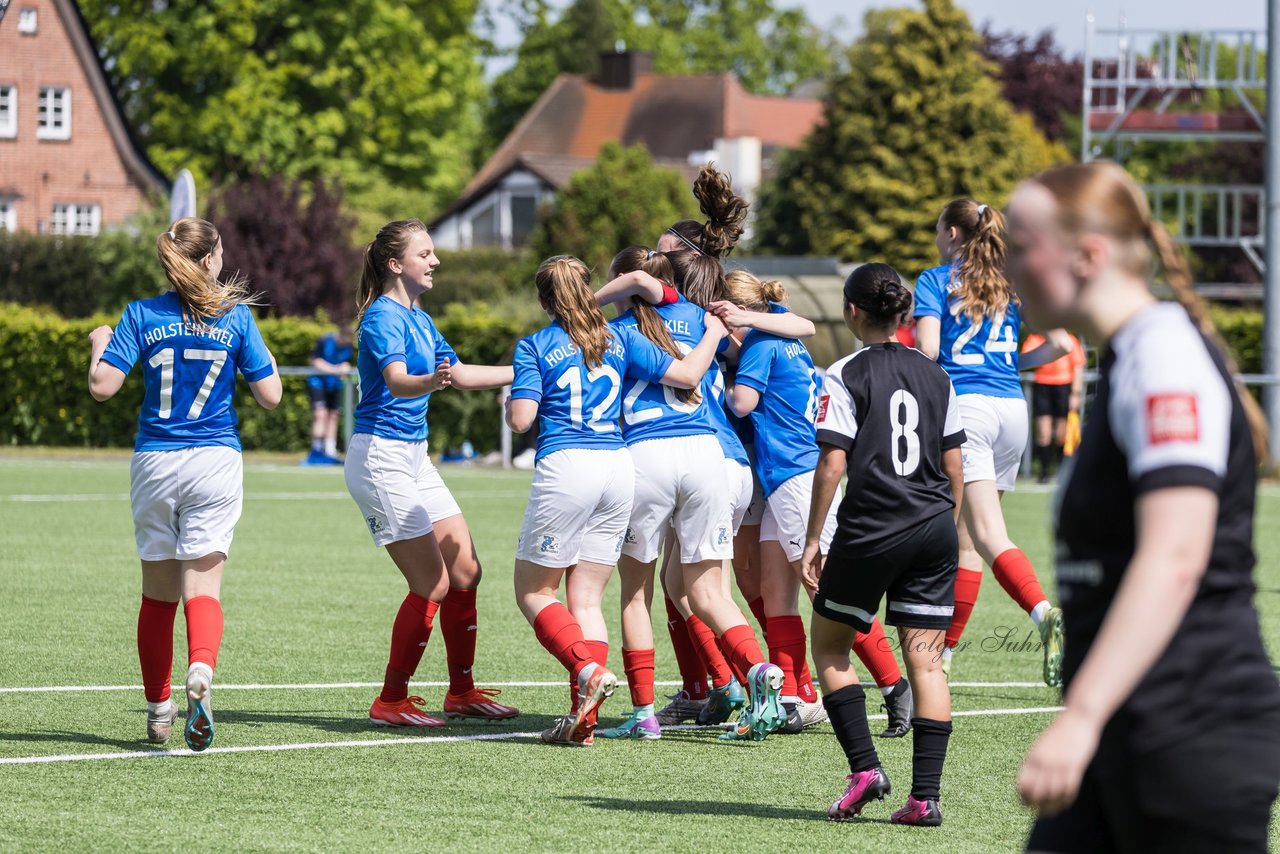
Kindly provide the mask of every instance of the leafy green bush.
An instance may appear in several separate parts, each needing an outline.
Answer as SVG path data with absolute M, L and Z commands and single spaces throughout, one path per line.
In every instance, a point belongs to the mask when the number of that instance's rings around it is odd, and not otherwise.
M 144 387 L 136 369 L 117 396 L 104 404 L 95 403 L 86 390 L 87 334 L 99 324 L 116 324 L 119 315 L 102 314 L 66 319 L 46 309 L 0 304 L 0 372 L 6 379 L 5 395 L 0 396 L 0 444 L 99 447 L 129 447 L 133 442 Z M 249 450 L 302 451 L 308 446 L 311 417 L 303 376 L 284 377 L 285 395 L 279 407 L 271 413 L 258 407 L 241 379 L 236 400 L 243 446 Z M 470 306 L 450 305 L 435 319 L 441 332 L 458 352 L 461 361 L 479 364 L 509 364 L 516 340 L 535 329 L 525 321 L 492 311 L 485 303 Z M 433 395 L 430 410 L 432 448 L 442 451 L 469 438 L 480 452 L 497 448 L 500 416 L 496 393 L 447 391 Z M 318 322 L 291 318 L 271 318 L 258 321 L 264 338 L 280 365 L 308 365 L 316 339 L 328 328 Z
M 1260 310 L 1245 308 L 1232 308 L 1221 306 L 1212 306 L 1210 310 L 1211 317 L 1234 356 L 1242 373 L 1262 373 L 1264 369 L 1263 344 L 1263 316 Z

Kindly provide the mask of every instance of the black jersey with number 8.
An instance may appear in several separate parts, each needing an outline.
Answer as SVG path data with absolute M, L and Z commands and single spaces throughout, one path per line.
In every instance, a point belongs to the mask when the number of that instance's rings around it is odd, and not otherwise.
M 920 352 L 895 342 L 868 346 L 832 365 L 827 371 L 818 407 L 817 436 L 819 443 L 839 447 L 848 453 L 848 486 L 838 512 L 838 529 L 831 549 L 871 555 L 890 549 L 904 541 L 921 523 L 955 506 L 949 479 L 942 468 L 942 452 L 961 446 L 965 440 L 952 383 L 943 369 Z

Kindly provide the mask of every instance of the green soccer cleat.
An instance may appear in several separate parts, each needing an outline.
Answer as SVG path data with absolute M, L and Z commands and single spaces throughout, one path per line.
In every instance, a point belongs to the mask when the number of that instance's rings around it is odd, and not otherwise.
M 1052 607 L 1044 614 L 1039 627 L 1044 652 L 1043 677 L 1046 686 L 1058 688 L 1062 686 L 1062 664 L 1064 644 L 1063 612 L 1060 608 Z

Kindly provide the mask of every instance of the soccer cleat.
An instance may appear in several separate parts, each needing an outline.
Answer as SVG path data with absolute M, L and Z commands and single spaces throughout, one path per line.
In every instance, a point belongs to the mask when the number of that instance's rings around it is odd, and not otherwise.
M 208 748 L 212 743 L 214 736 L 214 722 L 211 705 L 211 688 L 212 672 L 207 666 L 196 664 L 189 669 L 186 682 L 188 701 L 187 721 L 184 730 L 185 741 L 192 751 L 199 752 Z
M 731 724 L 727 731 L 718 736 L 719 741 L 757 740 L 754 736 L 754 725 L 750 708 L 745 708 L 736 722 Z
M 909 795 L 906 804 L 891 815 L 891 823 L 921 826 L 938 826 L 942 824 L 942 816 L 939 803 L 937 799 L 919 800 Z
M 903 677 L 884 698 L 885 702 L 881 707 L 886 713 L 888 720 L 885 730 L 877 736 L 881 738 L 896 738 L 905 736 L 911 728 L 911 722 L 913 714 L 913 697 L 910 685 L 907 679 Z
M 732 681 L 722 688 L 712 688 L 706 700 L 696 718 L 697 724 L 701 726 L 717 726 L 727 722 L 735 709 L 732 689 L 737 683 Z M 745 701 L 744 695 L 736 708 L 741 708 Z M 738 689 L 741 695 L 740 685 Z
M 154 744 L 163 744 L 167 742 L 170 736 L 172 726 L 178 716 L 178 708 L 171 698 L 165 701 L 165 705 L 155 712 L 148 709 L 147 720 L 147 742 Z
M 437 716 L 425 713 L 425 700 L 418 696 L 409 696 L 403 700 L 387 702 L 378 697 L 374 700 L 369 713 L 370 722 L 378 726 L 421 728 L 433 728 L 445 726 L 447 721 Z
M 779 696 L 784 680 L 783 670 L 767 662 L 762 662 L 753 666 L 748 673 L 751 702 L 749 714 L 754 740 L 763 740 L 767 735 L 783 726 L 786 721 Z M 745 711 L 743 716 L 748 717 Z
M 551 727 L 542 731 L 540 737 L 543 742 L 547 744 L 580 747 L 590 746 L 593 742 L 592 733 L 585 728 L 580 731 L 586 734 L 575 736 L 576 715 L 571 714 L 556 718 Z
M 886 795 L 890 794 L 891 786 L 888 777 L 880 767 L 865 770 L 847 776 L 848 783 L 845 793 L 827 810 L 830 820 L 843 821 L 859 815 L 865 805 L 873 800 L 883 800 Z
M 686 691 L 683 690 L 667 697 L 671 702 L 656 713 L 655 717 L 661 726 L 674 726 L 689 722 L 698 720 L 706 701 L 690 699 Z
M 499 689 L 490 689 L 474 688 L 460 696 L 450 692 L 446 694 L 443 707 L 446 717 L 451 720 L 457 719 L 487 721 L 500 721 L 516 718 L 520 709 L 497 702 L 493 699 L 502 693 Z
M 614 739 L 657 740 L 661 738 L 661 727 L 655 715 L 646 715 L 642 717 L 638 712 L 633 711 L 622 723 L 614 727 L 598 730 L 596 734 L 603 738 Z
M 828 716 L 825 709 L 821 702 L 809 703 L 802 701 L 788 710 L 788 720 L 782 731 L 790 733 L 797 733 L 805 729 L 828 721 Z
M 1045 612 L 1039 627 L 1044 652 L 1043 675 L 1044 682 L 1050 687 L 1062 687 L 1062 665 L 1064 640 L 1063 614 L 1061 608 L 1051 607 Z
M 735 678 L 729 684 L 729 697 L 732 711 L 738 711 L 744 708 L 746 704 L 746 693 L 743 687 Z
M 941 669 L 945 679 L 949 684 L 950 680 L 953 654 L 952 648 L 946 648 L 943 653 L 940 661 Z
M 613 694 L 617 684 L 616 675 L 600 664 L 590 664 L 578 674 L 579 704 L 576 712 L 573 716 L 573 728 L 569 737 L 576 742 L 588 743 L 596 724 L 596 714 L 601 704 Z

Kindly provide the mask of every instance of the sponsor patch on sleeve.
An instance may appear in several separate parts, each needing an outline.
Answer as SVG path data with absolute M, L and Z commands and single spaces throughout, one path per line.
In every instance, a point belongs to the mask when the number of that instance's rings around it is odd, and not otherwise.
M 824 394 L 819 397 L 816 422 L 821 423 L 825 421 L 829 406 L 830 396 Z
M 1146 401 L 1147 421 L 1147 436 L 1150 446 L 1177 442 L 1197 442 L 1199 438 L 1199 423 L 1196 395 L 1189 393 L 1168 393 L 1148 396 Z

